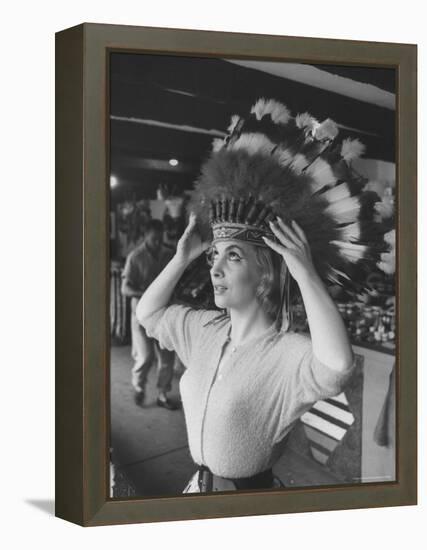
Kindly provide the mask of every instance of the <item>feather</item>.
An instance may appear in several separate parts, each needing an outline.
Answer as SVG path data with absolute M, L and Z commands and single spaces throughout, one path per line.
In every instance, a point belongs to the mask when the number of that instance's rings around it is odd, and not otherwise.
M 218 152 L 224 145 L 224 140 L 220 138 L 214 138 L 212 142 L 212 151 L 214 152 Z
M 344 227 L 340 228 L 341 238 L 343 240 L 351 242 L 352 241 L 356 241 L 360 239 L 360 226 L 359 222 L 355 222 Z
M 330 265 L 330 269 L 336 274 L 340 277 L 341 277 L 349 281 L 351 280 L 349 276 L 345 273 L 343 271 L 339 270 L 338 269 L 331 266 Z
M 328 264 L 328 267 L 326 272 L 325 275 L 330 281 L 337 285 L 342 286 L 343 283 L 342 279 L 350 281 L 350 279 L 347 274 L 346 274 L 342 271 Z
M 325 213 L 330 216 L 338 223 L 351 223 L 356 221 L 358 217 L 360 210 L 360 203 L 358 197 L 350 197 L 336 202 L 326 207 Z
M 377 263 L 377 267 L 382 271 L 387 274 L 391 275 L 395 273 L 395 254 L 390 252 L 386 252 L 381 254 L 381 260 Z
M 343 256 L 348 260 L 354 263 L 363 258 L 365 255 L 368 248 L 366 245 L 355 244 L 342 241 L 338 240 L 335 240 L 330 243 L 338 247 L 340 251 L 342 256 Z
M 275 147 L 275 144 L 267 138 L 264 134 L 260 133 L 244 133 L 228 148 L 234 150 L 243 150 L 247 152 L 251 155 L 257 154 L 270 155 L 272 151 Z
M 266 115 L 270 114 L 272 120 L 277 124 L 286 125 L 290 119 L 291 115 L 287 107 L 281 103 L 277 101 L 273 100 L 267 100 L 264 98 L 260 98 L 251 109 L 251 113 L 255 114 L 257 119 L 260 120 Z
M 377 267 L 387 274 L 391 275 L 395 273 L 395 269 L 396 239 L 396 233 L 394 229 L 384 235 L 384 241 L 388 246 L 388 251 L 381 254 L 380 259 L 381 260 L 377 263 Z
M 316 119 L 306 112 L 302 114 L 297 115 L 295 119 L 295 123 L 297 127 L 304 131 L 305 139 L 305 144 L 307 145 L 314 142 L 314 135 L 317 129 L 320 125 L 317 119 Z
M 384 235 L 384 240 L 390 247 L 395 248 L 396 238 L 396 233 L 394 229 Z
M 384 194 L 384 184 L 379 181 L 375 180 L 369 180 L 363 188 L 363 191 L 370 191 L 375 192 L 381 198 Z
M 338 128 L 335 122 L 328 118 L 315 128 L 314 133 L 314 137 L 319 141 L 329 141 L 334 139 L 338 134 Z
M 307 112 L 302 114 L 298 114 L 295 119 L 295 122 L 297 127 L 313 134 L 314 134 L 315 129 L 321 124 Z
M 347 198 L 351 196 L 350 190 L 347 183 L 342 183 L 330 189 L 322 194 L 322 198 L 327 200 L 331 204 L 335 202 L 340 201 Z
M 291 169 L 299 175 L 304 172 L 311 177 L 311 191 L 314 193 L 325 187 L 330 187 L 335 185 L 336 181 L 331 168 L 327 162 L 319 158 L 310 164 L 306 157 L 302 154 L 298 153 L 289 165 Z
M 227 129 L 228 133 L 231 134 L 234 130 L 238 123 L 240 119 L 241 118 L 237 115 L 232 115 L 231 120 L 231 122 Z
M 377 215 L 378 215 L 379 221 L 392 217 L 394 213 L 394 201 L 393 197 L 385 197 L 380 201 L 375 203 L 375 207 L 374 208 Z
M 277 148 L 276 151 L 273 156 L 277 159 L 278 163 L 282 166 L 287 167 L 292 163 L 295 157 L 289 149 L 285 149 Z
M 301 174 L 303 170 L 307 167 L 308 163 L 307 159 L 304 155 L 299 153 L 300 154 L 295 155 L 295 156 L 291 164 L 291 168 L 298 174 Z
M 358 139 L 347 138 L 342 142 L 341 151 L 341 155 L 345 161 L 349 162 L 354 159 L 358 158 L 364 154 L 366 149 L 365 145 Z
M 331 282 L 336 285 L 341 286 L 342 286 L 342 284 L 340 280 L 336 277 L 334 276 L 332 272 L 327 272 L 326 274 L 326 278 Z
M 325 187 L 333 187 L 336 183 L 336 179 L 334 175 L 331 167 L 328 162 L 320 158 L 318 158 L 306 169 L 306 173 L 312 177 L 314 181 L 312 187 L 312 191 L 315 192 Z
M 304 172 L 312 178 L 311 189 L 313 193 L 325 187 L 331 187 L 335 185 L 336 179 L 330 165 L 325 160 L 318 158 L 310 164 L 306 157 L 300 153 L 296 154 L 292 159 L 291 152 L 285 149 L 279 153 L 279 163 L 280 161 L 280 154 L 283 153 L 283 159 L 281 163 L 285 166 L 289 166 L 296 174 L 300 175 Z

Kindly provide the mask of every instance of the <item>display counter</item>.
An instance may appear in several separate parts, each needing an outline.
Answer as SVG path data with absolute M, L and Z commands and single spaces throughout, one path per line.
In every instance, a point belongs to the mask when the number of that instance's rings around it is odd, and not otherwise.
M 365 346 L 353 345 L 356 361 L 356 365 L 352 376 L 341 394 L 317 403 L 304 415 L 291 437 L 290 448 L 305 461 L 311 461 L 313 465 L 311 471 L 319 473 L 319 466 L 338 483 L 361 483 L 394 481 L 395 477 L 395 399 L 394 352 L 390 349 L 383 350 Z M 317 484 L 321 476 L 306 480 L 305 485 Z M 313 466 L 317 463 L 317 469 Z
M 395 480 L 395 375 L 394 371 L 395 365 L 394 351 L 389 349 L 382 350 L 378 349 L 371 349 L 365 346 L 353 346 L 355 353 L 363 357 L 362 425 L 361 440 L 362 455 L 361 460 L 361 477 L 363 482 L 391 481 Z

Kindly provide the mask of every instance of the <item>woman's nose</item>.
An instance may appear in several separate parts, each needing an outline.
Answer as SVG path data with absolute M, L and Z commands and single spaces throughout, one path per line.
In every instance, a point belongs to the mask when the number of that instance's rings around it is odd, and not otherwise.
M 223 262 L 221 258 L 218 258 L 214 259 L 213 264 L 211 268 L 211 273 L 212 277 L 217 277 L 215 278 L 221 277 L 224 275 L 223 268 Z

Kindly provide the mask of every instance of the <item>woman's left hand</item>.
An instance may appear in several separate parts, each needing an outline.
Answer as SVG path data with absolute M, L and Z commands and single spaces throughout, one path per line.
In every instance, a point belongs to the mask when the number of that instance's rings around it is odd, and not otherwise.
M 277 221 L 269 223 L 271 230 L 279 242 L 276 242 L 264 236 L 263 239 L 270 248 L 282 256 L 292 276 L 298 283 L 308 276 L 313 276 L 316 272 L 313 264 L 309 245 L 304 232 L 298 224 L 293 220 L 290 225 L 285 224 L 281 218 L 277 217 Z

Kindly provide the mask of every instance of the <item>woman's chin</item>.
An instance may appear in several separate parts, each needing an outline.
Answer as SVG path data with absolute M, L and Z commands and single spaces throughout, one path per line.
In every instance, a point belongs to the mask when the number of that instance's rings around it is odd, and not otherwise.
M 216 307 L 221 308 L 219 309 L 224 309 L 228 307 L 227 304 L 227 300 L 225 300 L 223 296 L 219 295 L 214 295 L 214 299 Z

